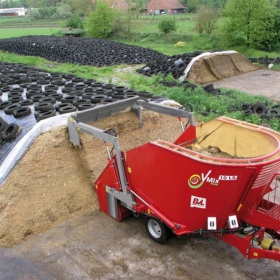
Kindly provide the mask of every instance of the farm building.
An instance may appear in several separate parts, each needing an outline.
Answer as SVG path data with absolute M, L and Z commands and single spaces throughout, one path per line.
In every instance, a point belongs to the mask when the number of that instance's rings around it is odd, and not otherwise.
M 3 16 L 23 16 L 27 15 L 27 10 L 24 8 L 8 8 L 6 9 L 0 9 L 0 14 L 1 18 Z
M 116 8 L 122 10 L 127 10 L 129 9 L 129 5 L 127 4 L 125 0 L 115 0 L 113 1 L 112 1 L 110 5 L 111 7 L 111 8 L 115 9 Z
M 123 11 L 127 11 L 130 8 L 132 8 L 131 5 L 126 2 L 126 0 L 104 0 L 104 2 L 108 4 L 112 9 L 118 9 Z M 92 3 L 95 4 L 96 0 L 92 0 Z
M 156 14 L 154 15 L 165 14 L 173 14 L 180 13 L 184 12 L 185 8 L 178 0 L 150 0 L 150 1 L 147 6 L 147 13 L 151 15 Z

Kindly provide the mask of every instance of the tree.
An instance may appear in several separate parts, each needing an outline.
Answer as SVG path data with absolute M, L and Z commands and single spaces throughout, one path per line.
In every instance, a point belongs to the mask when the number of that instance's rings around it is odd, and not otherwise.
M 61 2 L 70 6 L 71 8 L 70 12 L 73 14 L 77 14 L 81 16 L 83 16 L 87 15 L 94 10 L 94 1 L 90 0 L 62 0 Z
M 74 15 L 71 13 L 71 9 L 69 5 L 68 4 L 58 3 L 56 6 L 56 12 L 54 16 L 52 17 L 56 18 L 63 19 L 71 18 Z M 77 21 L 81 21 L 81 20 L 78 16 L 74 18 L 74 22 Z M 74 27 L 72 28 L 76 28 L 78 27 Z
M 94 11 L 90 13 L 86 21 L 86 29 L 88 34 L 93 37 L 100 38 L 105 38 L 109 37 L 112 32 L 117 12 L 116 10 L 111 9 L 109 5 L 101 0 L 96 0 L 95 7 Z
M 27 3 L 28 8 L 37 8 L 41 7 L 41 2 L 38 0 L 26 0 L 26 5 Z
M 269 38 L 267 38 L 261 42 L 260 47 L 260 49 L 268 51 L 279 51 L 280 49 L 280 9 L 276 10 L 273 20 L 273 24 L 271 28 L 266 31 L 270 34 Z
M 195 30 L 200 34 L 204 32 L 210 34 L 212 33 L 217 22 L 219 17 L 219 11 L 218 9 L 204 6 L 200 6 L 195 16 L 194 15 L 195 26 Z
M 161 19 L 158 25 L 159 30 L 166 34 L 167 34 L 173 31 L 176 31 L 177 27 L 176 25 L 176 21 L 173 19 L 169 17 L 168 17 Z
M 233 43 L 241 40 L 248 46 L 260 48 L 261 41 L 262 42 L 269 38 L 270 34 L 267 30 L 270 30 L 273 25 L 274 9 L 275 8 L 271 0 L 232 0 L 227 2 L 224 11 L 224 15 L 228 18 L 226 22 L 222 28 L 223 32 L 223 36 L 225 40 L 229 43 Z
M 131 35 L 131 29 L 136 23 L 133 19 L 137 18 L 137 14 L 133 13 L 133 12 L 131 8 L 130 8 L 126 10 L 121 11 L 123 10 L 118 11 L 118 15 L 116 16 L 114 25 L 113 29 L 113 33 L 117 35 L 124 36 L 124 35 L 128 37 Z
M 228 1 L 226 0 L 180 0 L 181 3 L 186 6 L 189 12 L 196 12 L 202 6 L 203 6 L 214 9 L 219 9 L 224 8 L 225 4 Z

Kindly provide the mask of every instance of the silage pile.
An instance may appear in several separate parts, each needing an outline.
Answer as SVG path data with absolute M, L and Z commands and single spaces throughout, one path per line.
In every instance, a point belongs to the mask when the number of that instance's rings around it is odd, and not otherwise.
M 103 142 L 87 134 L 81 133 L 81 141 L 83 146 L 81 150 L 75 147 L 69 142 L 67 128 L 63 126 L 40 135 L 13 170 L 0 189 L 0 246 L 9 247 L 22 242 L 33 235 L 50 229 L 69 219 L 91 212 L 99 207 L 93 184 L 107 164 L 106 153 Z M 138 117 L 130 112 L 112 116 L 103 120 L 97 121 L 94 125 L 100 128 L 105 129 L 113 127 L 117 130 L 122 150 L 124 151 L 143 144 L 149 141 L 160 139 L 173 142 L 182 132 L 180 124 L 176 118 L 144 110 L 143 115 L 144 126 L 140 129 Z
M 231 77 L 239 75 L 260 69 L 260 67 L 253 64 L 243 56 L 238 53 L 222 54 L 216 54 L 214 53 L 200 58 L 193 64 L 191 68 L 186 77 L 186 79 L 198 84 L 204 84 Z

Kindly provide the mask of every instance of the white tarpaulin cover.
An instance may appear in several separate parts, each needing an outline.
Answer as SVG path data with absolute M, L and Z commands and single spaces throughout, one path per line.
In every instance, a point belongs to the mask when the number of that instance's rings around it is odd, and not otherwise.
M 19 141 L 13 149 L 8 155 L 3 162 L 0 167 L 0 188 L 3 183 L 11 171 L 13 169 L 29 148 L 33 142 L 40 134 L 45 132 L 51 129 L 51 128 L 67 124 L 67 119 L 72 113 L 60 115 L 38 122 L 20 141 Z

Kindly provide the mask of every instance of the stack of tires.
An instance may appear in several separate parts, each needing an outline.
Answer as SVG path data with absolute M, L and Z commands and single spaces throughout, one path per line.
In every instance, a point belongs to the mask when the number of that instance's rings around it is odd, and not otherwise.
M 138 95 L 144 98 L 151 98 L 153 93 L 145 92 L 138 92 L 132 89 L 108 83 L 102 83 L 98 82 L 94 79 L 85 79 L 74 75 L 57 72 L 53 73 L 19 64 L 8 63 L 0 62 L 0 93 L 6 96 L 5 100 L 0 100 L 0 109 L 5 115 L 13 117 L 20 120 L 23 118 L 33 114 L 36 120 L 40 121 L 60 114 L 64 114 L 74 112 L 78 110 L 85 110 L 96 106 L 100 106 Z
M 194 51 L 196 52 L 182 54 L 180 55 L 176 55 L 155 60 L 148 63 L 143 67 L 139 69 L 135 70 L 139 73 L 144 75 L 149 76 L 155 75 L 159 73 L 163 74 L 165 78 L 168 75 L 172 75 L 174 79 L 177 79 L 183 76 L 184 72 L 186 68 L 193 58 L 201 54 L 203 52 L 199 51 Z
M 61 63 L 70 63 L 75 64 L 96 66 L 98 67 L 125 64 L 139 64 L 144 63 L 165 57 L 165 55 L 151 49 L 105 40 L 88 38 L 63 37 L 47 36 L 26 36 L 17 38 L 3 39 L 0 40 L 0 50 L 23 55 L 38 56 Z

